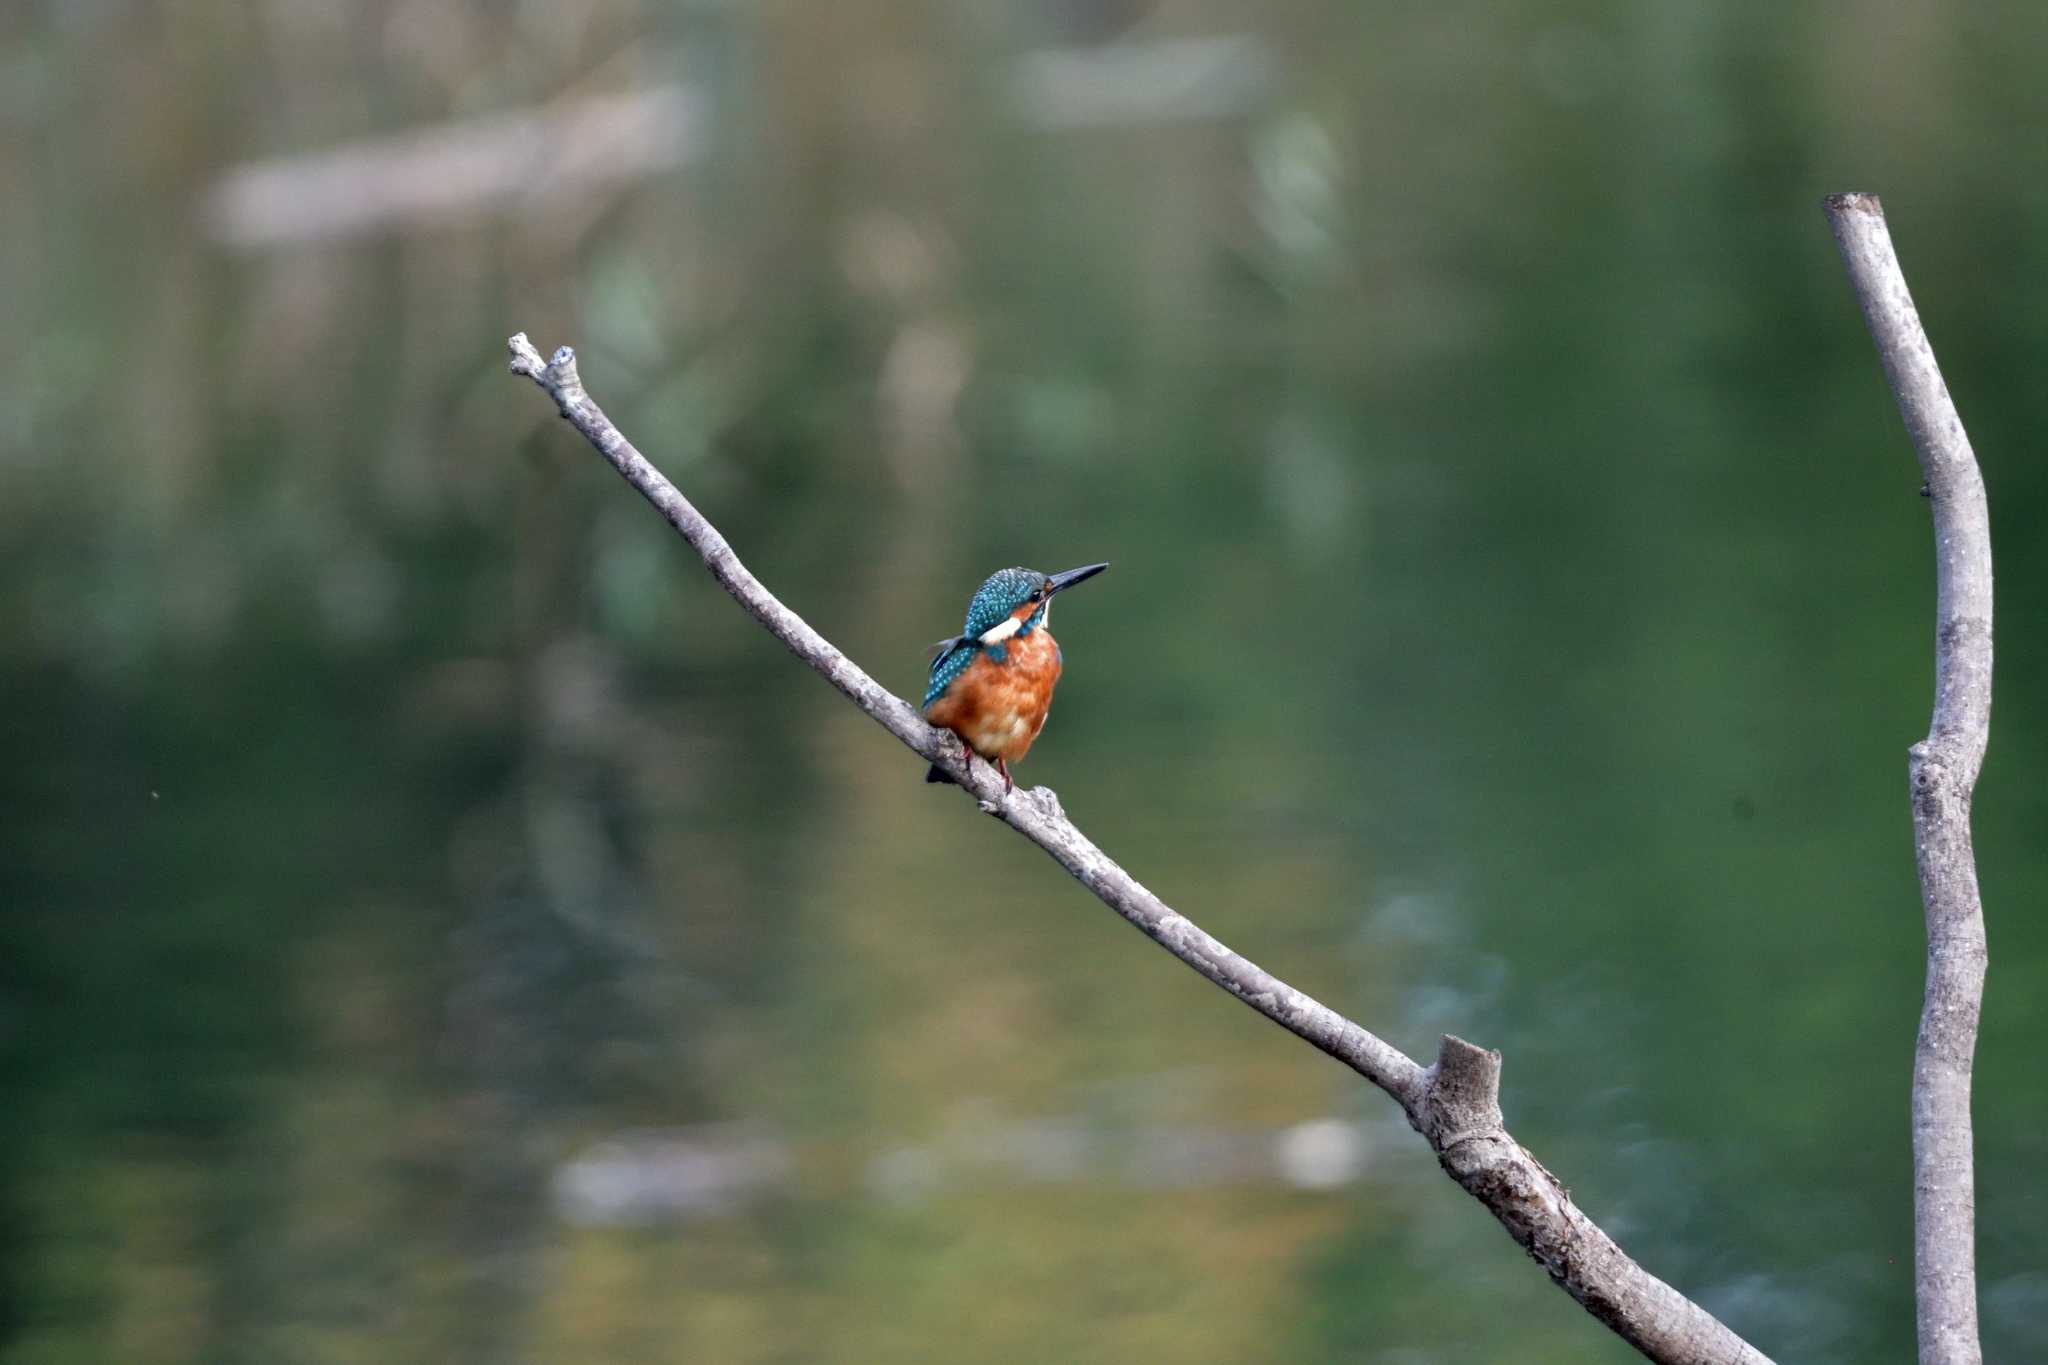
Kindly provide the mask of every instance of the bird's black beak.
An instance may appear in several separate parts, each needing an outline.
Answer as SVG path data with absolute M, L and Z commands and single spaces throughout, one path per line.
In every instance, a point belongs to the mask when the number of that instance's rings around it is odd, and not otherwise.
M 1095 575 L 1108 568 L 1109 564 L 1105 562 L 1081 567 L 1049 576 L 1047 583 L 1047 596 L 1058 593 Z

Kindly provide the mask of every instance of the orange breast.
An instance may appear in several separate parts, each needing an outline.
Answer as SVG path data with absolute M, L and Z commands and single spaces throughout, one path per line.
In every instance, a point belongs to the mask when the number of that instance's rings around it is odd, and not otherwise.
M 1052 694 L 1061 672 L 1060 650 L 1048 631 L 1042 628 L 1006 642 L 1004 662 L 999 663 L 983 652 L 924 714 L 934 724 L 953 730 L 974 750 L 986 758 L 1013 761 L 1023 758 L 1044 725 Z

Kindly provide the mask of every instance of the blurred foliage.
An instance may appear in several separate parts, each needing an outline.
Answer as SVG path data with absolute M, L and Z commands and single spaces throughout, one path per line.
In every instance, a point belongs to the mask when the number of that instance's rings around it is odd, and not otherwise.
M 1444 1029 L 1505 1049 L 1509 1122 L 1632 1252 L 1786 1361 L 1895 1356 L 1912 1331 L 1906 1093 L 1921 951 L 1902 779 L 1928 704 L 1931 566 L 1912 462 L 1816 206 L 1828 190 L 1877 190 L 1990 483 L 2004 622 L 1994 743 L 1976 814 L 1994 950 L 1977 1096 L 1986 1354 L 2048 1352 L 2041 1037 L 2048 1000 L 2043 771 L 2048 633 L 2033 627 L 2048 474 L 2021 453 L 2047 416 L 2043 14 L 2034 7 L 1482 5 L 1397 12 L 1292 0 L 1256 15 L 1200 3 L 496 4 L 138 4 L 17 5 L 0 23 L 0 583 L 0 1089 L 8 1096 L 0 1255 L 0 1356 L 12 1361 L 1354 1359 L 1400 1362 L 1632 1359 L 1545 1281 L 1351 1077 L 1217 997 L 948 792 L 737 614 L 663 527 L 502 368 L 505 333 L 578 344 L 594 391 L 790 605 L 901 693 L 989 569 L 1116 562 L 1060 613 L 1069 667 L 1055 721 L 1024 768 L 1137 874 L 1239 949 L 1421 1055 Z M 231 168 L 521 113 L 551 116 L 608 93 L 666 89 L 696 100 L 672 165 L 575 180 L 627 144 L 553 149 L 509 199 L 430 182 L 454 207 L 319 241 L 236 238 L 217 207 Z M 1076 1115 L 1118 1132 L 1355 1118 L 1370 1141 L 1362 1180 L 1325 1191 L 1130 1171 L 889 1191 L 887 1158 L 993 1122 Z M 789 1143 L 794 1175 L 772 1193 L 697 1219 L 578 1225 L 553 1200 L 563 1162 L 621 1132 L 739 1123 Z

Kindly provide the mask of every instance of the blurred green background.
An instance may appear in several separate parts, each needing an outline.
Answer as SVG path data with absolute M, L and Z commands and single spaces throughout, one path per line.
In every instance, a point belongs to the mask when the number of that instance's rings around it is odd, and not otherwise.
M 0 9 L 0 1151 L 0 1358 L 8 1362 L 1632 1360 L 1441 1174 L 1387 1100 L 1179 968 L 866 721 L 737 612 L 675 537 L 504 364 L 507 333 L 578 345 L 592 390 L 785 600 L 900 694 L 992 568 L 1115 562 L 1060 613 L 1068 669 L 1053 723 L 1025 765 L 1114 856 L 1227 942 L 1422 1057 L 1445 1029 L 1505 1050 L 1508 1122 L 1632 1252 L 1785 1362 L 1901 1358 L 1912 1340 L 1907 1091 L 1922 955 L 1903 781 L 1930 702 L 1932 565 L 1916 470 L 1817 205 L 1826 191 L 1876 190 L 1989 481 L 2000 578 L 1999 694 L 1976 817 L 1993 955 L 1976 1094 L 1984 1341 L 1992 1359 L 2048 1356 L 2048 1069 L 2043 588 L 2048 329 L 2048 12 L 2035 5 L 1278 4 L 1253 10 L 1186 0 L 212 4 L 43 1 Z

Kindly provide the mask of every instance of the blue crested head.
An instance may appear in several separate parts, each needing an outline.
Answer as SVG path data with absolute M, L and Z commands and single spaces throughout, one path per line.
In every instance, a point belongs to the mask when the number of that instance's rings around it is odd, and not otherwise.
M 1008 567 L 987 577 L 969 603 L 962 635 L 940 643 L 932 662 L 929 683 L 923 705 L 929 707 L 971 663 L 977 653 L 985 652 L 998 664 L 1005 660 L 1009 638 L 1028 635 L 1045 623 L 1053 595 L 1108 568 L 1107 562 L 1049 575 L 1024 567 Z
M 1040 610 L 1032 615 L 1018 633 L 1028 633 L 1042 618 L 1049 576 L 1029 568 L 1014 567 L 1001 570 L 987 578 L 970 601 L 962 636 L 977 640 L 1012 617 L 1019 608 L 1028 602 L 1041 603 Z

